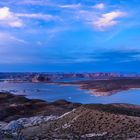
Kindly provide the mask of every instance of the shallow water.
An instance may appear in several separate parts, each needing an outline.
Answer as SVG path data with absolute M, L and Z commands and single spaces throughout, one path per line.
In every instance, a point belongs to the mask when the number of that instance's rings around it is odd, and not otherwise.
M 44 99 L 42 100 L 53 101 L 63 99 L 74 102 L 85 103 L 101 103 L 105 104 L 110 103 L 124 103 L 135 104 L 140 105 L 140 90 L 138 89 L 133 89 L 126 91 L 122 91 L 110 96 L 102 96 L 98 97 L 93 94 L 92 94 L 87 90 L 82 90 L 77 86 L 66 86 L 54 84 L 38 83 L 2 83 L 1 81 L 0 85 L 0 89 L 1 91 L 3 90 L 11 92 L 15 94 L 25 95 L 29 98 Z

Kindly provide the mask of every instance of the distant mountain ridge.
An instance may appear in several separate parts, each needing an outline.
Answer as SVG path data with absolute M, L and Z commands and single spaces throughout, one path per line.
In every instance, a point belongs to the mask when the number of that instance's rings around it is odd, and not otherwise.
M 83 78 L 94 79 L 104 79 L 121 78 L 125 78 L 129 77 L 134 78 L 139 78 L 140 76 L 140 74 L 130 74 L 114 73 L 108 73 L 101 72 L 97 73 L 0 73 L 0 81 L 6 81 L 4 80 L 11 81 L 21 81 L 38 82 L 46 82 L 56 80 L 70 78 L 78 78 L 85 79 Z

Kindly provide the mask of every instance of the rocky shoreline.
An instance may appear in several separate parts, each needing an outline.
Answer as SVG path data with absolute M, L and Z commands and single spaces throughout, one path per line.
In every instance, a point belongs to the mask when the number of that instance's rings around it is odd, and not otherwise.
M 24 96 L 11 94 L 12 93 L 6 93 L 0 92 L 0 121 L 5 121 L 7 122 L 24 117 L 30 117 L 40 115 L 46 115 L 44 116 L 54 115 L 58 116 L 63 114 L 69 111 L 70 111 L 75 108 L 80 106 L 82 104 L 77 103 L 73 103 L 63 100 L 58 100 L 54 102 L 47 102 L 42 100 L 36 99 L 29 99 Z
M 140 139 L 140 106 L 125 104 L 109 104 L 105 105 L 101 104 L 95 104 L 83 105 L 81 104 L 68 102 L 64 100 L 61 100 L 53 102 L 46 102 L 42 100 L 32 99 L 28 99 L 23 96 L 15 95 L 8 93 L 0 93 L 0 140 L 53 140 L 55 139 L 64 140 L 68 139 L 73 140 L 103 140 L 103 139 L 107 140 L 118 139 L 122 140 L 131 139 Z
M 57 82 L 57 84 L 68 85 L 79 85 L 80 88 L 83 89 L 91 91 L 90 93 L 91 93 L 97 96 L 109 96 L 117 93 L 118 92 L 127 90 L 137 88 L 135 89 L 140 89 L 140 78 L 135 79 L 131 78 L 119 78 L 121 79 L 116 79 L 100 80 L 88 80 L 82 81 L 66 82 Z

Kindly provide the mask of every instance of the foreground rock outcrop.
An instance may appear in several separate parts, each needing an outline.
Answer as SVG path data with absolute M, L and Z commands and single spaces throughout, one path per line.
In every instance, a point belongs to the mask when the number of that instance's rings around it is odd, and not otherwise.
M 0 122 L 0 140 L 7 140 L 9 139 L 14 140 L 18 139 L 16 140 L 23 140 L 25 139 L 22 133 L 22 130 L 26 128 L 31 128 L 29 127 L 37 126 L 41 124 L 45 123 L 49 121 L 57 119 L 57 116 L 52 116 L 52 115 L 50 116 L 37 116 L 26 118 L 21 118 L 17 120 L 12 121 L 8 123 L 4 122 Z
M 27 98 L 23 96 L 15 95 L 8 93 L 0 93 L 0 121 L 10 122 L 10 121 L 25 117 L 29 117 L 41 115 L 47 116 L 51 115 L 58 116 L 63 114 L 69 111 L 70 111 L 75 108 L 80 106 L 82 104 L 72 103 L 64 100 L 60 100 L 53 102 L 49 102 L 51 103 L 42 100 L 34 99 L 27 99 Z
M 115 104 L 113 105 L 83 105 L 80 107 L 57 118 L 57 119 L 38 126 L 27 128 L 22 130 L 23 134 L 27 140 L 33 139 L 37 138 L 43 140 L 48 140 L 59 139 L 63 140 L 67 139 L 76 140 L 76 139 L 85 140 L 117 140 L 136 139 L 136 138 L 140 139 L 140 108 L 138 105 L 137 107 L 132 105 Z
M 39 116 L 19 119 L 3 125 L 5 125 L 2 130 L 4 133 L 3 137 L 4 135 L 5 140 L 9 140 L 7 138 L 7 132 L 9 137 L 11 136 L 11 140 L 14 140 L 14 138 L 20 138 L 20 140 L 55 140 L 53 139 L 66 140 L 68 139 L 73 140 L 119 140 L 140 139 L 140 106 L 129 105 L 125 104 L 116 104 L 104 105 L 98 104 L 100 105 L 83 105 L 71 111 L 59 116 Z
M 57 101 L 52 103 L 48 103 L 41 100 L 31 100 L 26 98 L 22 96 L 18 96 L 7 93 L 1 93 L 0 96 L 0 115 L 1 119 L 0 120 L 0 140 L 132 140 L 136 140 L 140 139 L 140 106 L 131 105 L 125 104 L 110 104 L 106 105 L 100 104 L 91 104 L 87 105 L 75 104 L 62 100 Z M 13 114 L 11 106 L 16 110 Z M 23 105 L 23 108 L 18 107 Z M 1 116 L 5 115 L 5 117 L 1 117 Z

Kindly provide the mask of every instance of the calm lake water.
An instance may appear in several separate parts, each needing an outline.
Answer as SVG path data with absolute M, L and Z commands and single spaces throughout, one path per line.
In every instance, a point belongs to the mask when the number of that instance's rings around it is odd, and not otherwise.
M 53 101 L 61 99 L 63 99 L 74 102 L 85 103 L 101 103 L 105 104 L 110 103 L 127 103 L 140 105 L 140 90 L 138 89 L 133 89 L 126 91 L 122 91 L 110 96 L 105 96 L 99 97 L 95 96 L 92 94 L 87 90 L 82 90 L 77 86 L 65 86 L 53 84 L 39 83 L 4 83 L 0 82 L 0 90 L 3 91 L 1 90 L 9 91 L 15 94 L 25 95 L 29 98 L 33 98 L 46 100 L 47 101 Z

